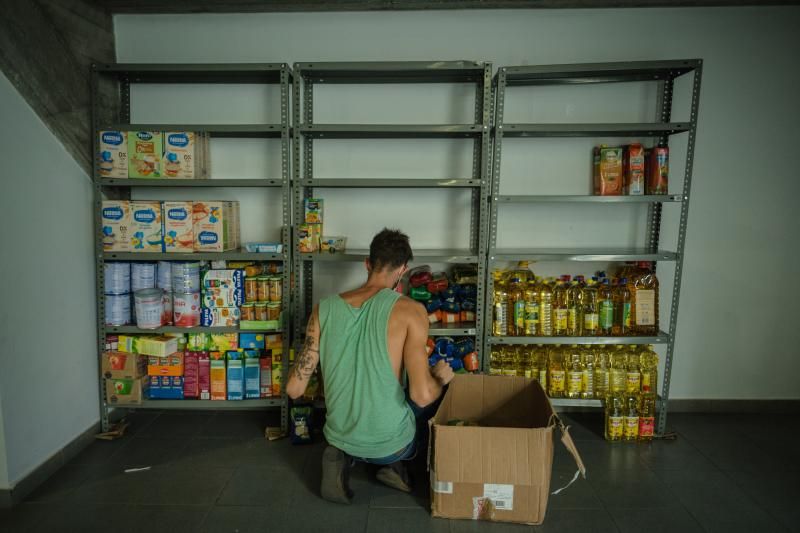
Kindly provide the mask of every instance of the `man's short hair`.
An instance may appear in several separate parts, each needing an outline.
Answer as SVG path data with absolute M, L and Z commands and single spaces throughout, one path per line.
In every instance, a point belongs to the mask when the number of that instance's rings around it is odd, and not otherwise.
M 387 268 L 394 269 L 404 265 L 413 259 L 413 255 L 409 242 L 409 237 L 405 234 L 398 230 L 385 228 L 375 235 L 370 245 L 369 261 L 374 271 L 381 271 Z

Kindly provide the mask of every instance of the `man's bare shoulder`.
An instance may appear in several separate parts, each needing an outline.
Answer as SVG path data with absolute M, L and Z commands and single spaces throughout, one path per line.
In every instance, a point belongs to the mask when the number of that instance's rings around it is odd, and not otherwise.
M 421 320 L 427 322 L 427 313 L 424 306 L 418 302 L 406 296 L 401 296 L 396 303 L 393 312 L 397 317 L 409 322 L 413 322 Z

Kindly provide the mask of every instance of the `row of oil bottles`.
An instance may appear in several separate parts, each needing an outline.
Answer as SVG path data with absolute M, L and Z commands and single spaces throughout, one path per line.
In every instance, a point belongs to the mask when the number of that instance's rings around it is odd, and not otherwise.
M 656 405 L 658 366 L 658 356 L 651 345 L 577 345 L 565 346 L 521 345 L 517 346 L 495 345 L 490 352 L 490 374 L 521 376 L 537 379 L 550 398 L 599 399 L 605 402 L 605 436 L 608 441 L 622 441 L 651 440 L 653 436 Z
M 493 336 L 612 336 L 657 335 L 659 331 L 658 310 L 659 283 L 649 262 L 626 263 L 616 273 L 615 278 L 608 279 L 603 271 L 586 282 L 584 276 L 561 276 L 558 280 L 537 278 L 530 269 L 527 261 L 520 261 L 516 269 L 508 271 L 499 270 L 493 271 Z

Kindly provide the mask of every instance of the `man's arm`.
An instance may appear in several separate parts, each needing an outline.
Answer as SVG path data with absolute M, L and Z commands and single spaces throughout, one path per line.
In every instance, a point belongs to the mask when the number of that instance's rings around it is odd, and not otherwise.
M 310 379 L 319 362 L 319 351 L 320 329 L 318 318 L 318 305 L 314 309 L 307 325 L 305 341 L 300 351 L 295 358 L 295 362 L 289 373 L 289 378 L 286 389 L 289 397 L 296 399 L 303 395 L 308 385 Z
M 431 404 L 438 399 L 441 394 L 443 386 L 447 384 L 453 377 L 452 369 L 445 362 L 441 362 L 447 369 L 437 369 L 440 376 L 438 379 L 432 375 L 425 347 L 428 336 L 429 324 L 425 307 L 415 303 L 409 306 L 410 315 L 407 333 L 403 351 L 403 358 L 409 381 L 409 394 L 412 401 L 420 407 L 424 407 Z

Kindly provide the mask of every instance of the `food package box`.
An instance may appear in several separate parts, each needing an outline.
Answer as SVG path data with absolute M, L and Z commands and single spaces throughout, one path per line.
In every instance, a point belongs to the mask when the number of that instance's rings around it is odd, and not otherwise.
M 623 181 L 626 195 L 645 195 L 645 157 L 644 148 L 640 143 L 635 143 L 625 147 L 623 166 L 624 176 Z
M 272 365 L 271 369 L 272 373 L 272 396 L 275 397 L 280 396 L 282 392 L 282 380 L 283 370 L 282 355 L 275 355 L 275 351 L 272 351 L 272 357 L 271 355 Z
M 103 251 L 131 251 L 131 228 L 132 222 L 130 201 L 124 200 L 103 200 L 101 214 L 102 227 Z
M 195 251 L 203 251 L 220 252 L 238 248 L 240 232 L 239 225 L 239 203 L 232 201 L 194 201 L 193 206 L 193 219 L 194 247 Z
M 314 238 L 317 230 L 318 225 L 310 224 L 300 224 L 298 227 L 298 245 L 300 253 L 313 253 L 319 251 L 319 240 Z
M 199 352 L 198 363 L 199 370 L 198 372 L 199 392 L 201 400 L 207 400 L 211 399 L 211 388 L 210 365 L 209 353 L 205 351 Z
M 100 176 L 106 178 L 128 178 L 127 136 L 127 132 L 123 131 L 99 131 L 99 152 L 98 156 L 97 169 Z
M 343 236 L 330 236 L 326 237 L 322 237 L 320 241 L 320 251 L 324 253 L 342 253 L 346 251 L 346 243 L 347 237 Z
M 106 402 L 110 405 L 140 405 L 147 391 L 149 383 L 147 376 L 134 379 L 106 379 Z
M 199 378 L 199 363 L 200 353 L 195 351 L 190 351 L 185 353 L 184 358 L 184 378 L 183 382 L 184 396 L 186 398 L 193 398 L 195 399 L 200 397 Z
M 147 367 L 145 358 L 135 354 L 127 353 L 116 351 L 108 351 L 103 353 L 102 362 L 102 372 L 104 377 L 108 379 L 134 379 L 146 375 Z
M 623 169 L 622 147 L 614 147 L 600 146 L 594 148 L 594 161 L 593 172 L 594 194 L 603 196 L 612 195 L 622 195 Z
M 265 339 L 265 335 L 261 333 L 239 333 L 239 346 L 245 349 L 253 349 L 264 350 L 266 347 Z
M 179 338 L 165 335 L 163 336 L 145 336 L 139 337 L 136 345 L 137 353 L 145 355 L 160 357 L 166 357 L 178 351 L 179 347 Z
M 209 350 L 210 335 L 205 333 L 190 333 L 187 338 L 187 342 L 186 349 L 190 351 L 202 351 Z
M 184 378 L 181 376 L 149 376 L 143 379 L 149 379 L 149 389 L 147 395 L 149 399 L 165 399 L 180 400 L 184 399 Z
M 211 309 L 205 308 L 201 310 L 201 326 L 206 327 L 235 327 L 239 325 L 240 311 L 238 307 L 223 307 Z
M 209 334 L 208 350 L 225 352 L 239 348 L 239 343 L 238 334 L 234 333 L 224 333 L 220 334 Z
M 210 400 L 227 400 L 227 395 L 226 363 L 224 353 L 215 351 L 209 353 L 210 365 Z
M 260 350 L 248 349 L 244 351 L 245 356 L 244 363 L 245 398 L 250 399 L 256 399 L 260 398 Z
M 304 222 L 307 224 L 323 224 L 323 207 L 324 203 L 323 199 L 315 198 L 306 198 L 304 201 Z
M 282 334 L 266 334 L 265 337 L 265 348 L 273 350 L 278 349 L 278 350 L 282 349 L 283 341 Z
M 209 270 L 204 273 L 202 281 L 202 285 L 204 289 L 211 288 L 235 288 L 242 289 L 244 282 L 244 271 L 241 269 L 232 269 L 218 270 Z
M 228 351 L 226 355 L 227 363 L 227 400 L 240 400 L 244 399 L 244 387 L 245 383 L 244 372 L 244 351 L 235 350 L 233 351 Z
M 669 151 L 668 147 L 655 147 L 648 151 L 646 169 L 647 167 L 646 188 L 647 194 L 652 195 L 668 194 L 668 183 Z
M 170 252 L 191 253 L 194 249 L 193 216 L 193 202 L 189 201 L 166 201 L 163 203 L 164 239 L 164 252 Z
M 115 350 L 126 353 L 139 353 L 139 342 L 142 337 L 126 335 L 117 335 Z
M 271 357 L 262 355 L 263 356 L 259 359 L 260 375 L 260 398 L 267 398 L 272 396 L 272 370 Z
M 117 351 L 118 347 L 118 335 L 107 335 L 105 341 L 105 351 Z
M 163 178 L 197 179 L 203 178 L 203 167 L 198 156 L 203 157 L 199 153 L 200 149 L 197 141 L 198 135 L 193 132 L 164 132 L 164 156 L 162 160 L 162 174 Z
M 161 214 L 162 210 L 160 202 L 131 201 L 131 225 L 130 234 L 131 250 L 135 252 L 163 252 L 163 244 L 162 231 L 163 231 Z
M 163 136 L 161 132 L 145 131 L 132 131 L 128 133 L 128 176 L 131 178 L 161 178 L 161 160 L 163 152 Z
M 432 515 L 436 517 L 531 524 L 542 524 L 547 507 L 553 458 L 553 431 L 559 426 L 562 442 L 575 461 L 578 471 L 585 476 L 585 469 L 567 428 L 559 422 L 544 391 L 536 380 L 522 377 L 457 374 L 451 383 L 435 415 L 430 422 L 432 448 L 429 452 L 429 469 L 431 477 Z
M 184 376 L 184 352 L 176 352 L 166 357 L 148 356 L 147 374 L 151 376 Z
M 239 307 L 244 304 L 244 291 L 242 287 L 213 287 L 203 289 L 203 307 L 209 308 L 228 307 Z

